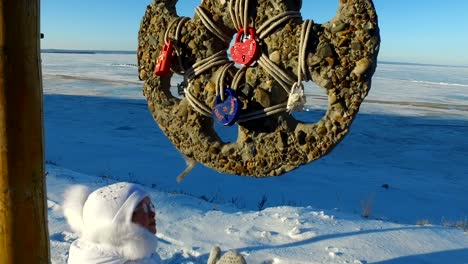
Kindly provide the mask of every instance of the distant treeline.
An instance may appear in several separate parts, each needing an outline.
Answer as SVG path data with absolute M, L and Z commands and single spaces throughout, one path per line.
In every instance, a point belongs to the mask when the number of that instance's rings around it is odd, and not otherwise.
M 57 49 L 43 49 L 42 48 L 41 53 L 62 53 L 81 54 L 136 54 L 136 51 L 124 51 L 104 50 L 75 50 Z

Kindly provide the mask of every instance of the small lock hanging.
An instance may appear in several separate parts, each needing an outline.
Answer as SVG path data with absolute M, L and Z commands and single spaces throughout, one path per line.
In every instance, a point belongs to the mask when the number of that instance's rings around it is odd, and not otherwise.
M 239 31 L 236 36 L 235 42 L 230 50 L 233 61 L 238 64 L 246 66 L 249 66 L 258 59 L 260 52 L 260 48 L 256 40 L 256 33 L 254 28 L 248 27 L 246 32 L 242 27 Z M 246 33 L 248 33 L 250 37 L 246 38 Z
M 168 39 L 165 43 L 158 57 L 154 71 L 155 75 L 162 77 L 168 75 L 171 71 L 172 62 L 174 47 L 170 39 Z
M 297 81 L 296 83 L 294 83 L 289 94 L 289 95 L 287 103 L 287 111 L 291 113 L 293 111 L 301 111 L 303 110 L 306 103 L 306 97 L 304 93 L 304 87 L 301 81 L 299 84 Z
M 215 106 L 212 111 L 212 115 L 214 120 L 219 123 L 225 126 L 231 126 L 237 122 L 242 106 L 242 103 L 240 102 L 235 94 L 235 91 L 230 88 L 226 88 L 225 91 L 228 96 L 223 102 L 221 99 L 221 95 L 217 95 L 215 102 Z

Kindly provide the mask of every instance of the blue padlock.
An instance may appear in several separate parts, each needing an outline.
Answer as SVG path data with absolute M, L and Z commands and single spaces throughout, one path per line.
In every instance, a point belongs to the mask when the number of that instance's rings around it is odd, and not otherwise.
M 230 88 L 226 88 L 225 91 L 228 96 L 224 101 L 221 101 L 221 96 L 217 95 L 215 102 L 215 106 L 212 111 L 212 115 L 214 120 L 219 123 L 225 126 L 231 126 L 237 122 L 240 113 L 241 107 L 241 103 L 236 96 L 234 91 Z

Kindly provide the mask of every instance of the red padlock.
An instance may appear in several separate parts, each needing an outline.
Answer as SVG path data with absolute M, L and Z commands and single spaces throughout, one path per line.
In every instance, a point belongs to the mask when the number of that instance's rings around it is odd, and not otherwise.
M 256 40 L 256 33 L 254 28 L 248 27 L 247 29 L 249 34 L 249 38 L 242 39 L 241 41 L 241 37 L 245 37 L 245 33 L 244 29 L 240 29 L 237 34 L 235 42 L 231 48 L 230 53 L 231 51 L 231 56 L 234 62 L 241 65 L 249 66 L 258 59 L 260 52 L 260 48 Z
M 158 57 L 154 71 L 155 75 L 160 76 L 162 77 L 167 75 L 171 72 L 171 68 L 173 55 L 174 48 L 172 43 L 170 39 L 169 39 L 164 45 Z

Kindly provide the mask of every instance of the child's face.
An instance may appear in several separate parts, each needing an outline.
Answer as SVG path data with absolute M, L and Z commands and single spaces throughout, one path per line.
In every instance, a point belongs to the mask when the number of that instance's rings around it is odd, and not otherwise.
M 154 206 L 151 201 L 150 197 L 145 197 L 137 206 L 134 211 L 132 217 L 132 222 L 136 223 L 145 228 L 149 231 L 154 234 L 156 234 L 157 230 L 156 225 L 156 215 Z

